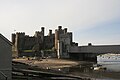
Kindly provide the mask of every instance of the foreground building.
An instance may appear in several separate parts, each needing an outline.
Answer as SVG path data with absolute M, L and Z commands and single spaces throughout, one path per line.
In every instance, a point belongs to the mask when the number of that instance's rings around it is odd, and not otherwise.
M 7 77 L 7 80 L 12 80 L 12 75 L 11 77 L 12 73 L 12 43 L 1 34 L 0 35 L 0 80 L 6 80 Z

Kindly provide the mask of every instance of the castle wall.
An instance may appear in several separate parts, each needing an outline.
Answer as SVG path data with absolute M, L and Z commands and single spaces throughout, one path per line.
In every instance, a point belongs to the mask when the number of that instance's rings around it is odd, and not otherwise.
M 32 49 L 36 42 L 36 38 L 35 37 L 31 37 L 27 36 L 29 37 L 25 37 L 25 40 L 24 43 L 25 41 L 24 48 L 22 49 L 27 50 L 32 50 Z
M 36 31 L 34 36 L 25 35 L 25 33 L 20 33 L 12 34 L 12 40 L 13 44 L 12 48 L 14 53 L 18 54 L 18 56 L 24 55 L 25 54 L 26 56 L 26 52 L 24 51 L 28 51 L 30 53 L 29 50 L 30 51 L 36 52 L 39 52 L 39 54 L 41 50 L 47 50 L 55 48 L 57 51 L 59 46 L 60 52 L 60 57 L 63 58 L 70 56 L 68 55 L 69 47 L 70 46 L 72 45 L 72 34 L 71 32 L 67 32 L 67 28 L 62 29 L 62 26 L 58 26 L 58 29 L 55 30 L 55 34 L 52 33 L 52 30 L 49 30 L 49 34 L 46 36 L 44 36 L 44 27 L 41 27 L 41 31 Z M 33 56 L 34 54 L 32 54 L 33 53 L 31 52 L 31 53 Z M 61 45 L 58 45 L 59 44 Z
M 84 53 L 82 54 L 87 53 L 89 53 L 86 55 L 89 56 L 88 54 L 91 53 L 106 53 L 110 52 L 119 53 L 120 51 L 120 46 L 113 46 L 115 45 L 109 46 L 95 46 L 90 44 L 87 46 L 79 46 L 78 48 L 78 43 L 73 42 L 72 37 L 72 32 L 67 32 L 67 28 L 62 29 L 62 26 L 58 26 L 58 29 L 55 30 L 55 34 L 52 33 L 52 30 L 49 30 L 49 33 L 46 37 L 44 34 L 44 27 L 41 28 L 41 31 L 36 31 L 34 36 L 30 37 L 30 36 L 25 35 L 25 33 L 19 33 L 19 32 L 15 34 L 12 34 L 12 41 L 13 45 L 12 47 L 12 51 L 19 56 L 20 56 L 22 52 L 22 55 L 29 55 L 25 53 L 24 52 L 23 54 L 24 50 L 29 50 L 38 51 L 40 53 L 41 50 L 49 49 L 48 50 L 53 48 L 54 47 L 56 49 L 57 53 L 56 55 L 59 55 L 56 57 L 61 58 L 69 58 L 69 54 L 67 53 L 71 53 L 71 55 L 75 53 L 77 54 Z M 31 54 L 34 55 L 34 54 L 35 53 Z
M 44 44 L 46 49 L 52 49 L 54 47 L 55 43 L 54 44 L 55 40 L 55 35 L 53 34 L 49 36 L 45 36 L 44 40 Z
M 34 51 L 32 50 L 37 51 L 41 52 L 40 51 L 40 50 L 47 49 L 52 49 L 53 48 L 55 43 L 54 44 L 55 40 L 55 34 L 52 34 L 52 30 L 49 30 L 49 32 L 48 36 L 44 36 L 44 26 L 43 28 L 42 26 L 41 31 L 36 31 L 34 36 L 30 37 L 32 36 L 26 35 L 24 34 L 26 33 L 22 33 L 18 32 L 16 34 L 12 34 L 12 42 L 14 43 L 12 47 L 12 51 L 19 56 L 23 55 L 26 54 L 24 55 L 29 54 L 24 51 L 32 51 L 30 50 Z M 30 53 L 33 55 L 35 54 Z

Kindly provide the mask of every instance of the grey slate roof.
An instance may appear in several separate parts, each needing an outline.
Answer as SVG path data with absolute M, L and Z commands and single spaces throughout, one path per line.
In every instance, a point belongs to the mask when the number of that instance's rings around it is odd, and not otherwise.
M 0 33 L 0 38 L 2 39 L 10 45 L 12 46 L 12 42 L 11 42 L 5 37 Z

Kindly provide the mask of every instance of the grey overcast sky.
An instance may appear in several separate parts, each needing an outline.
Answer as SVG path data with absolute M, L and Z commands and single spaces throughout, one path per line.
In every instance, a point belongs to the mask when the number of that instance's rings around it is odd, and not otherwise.
M 120 0 L 0 0 L 0 33 L 2 34 L 10 40 L 11 38 L 11 34 L 15 32 L 14 30 L 16 30 L 18 32 L 24 32 L 28 35 L 34 35 L 35 30 L 36 31 L 38 31 L 42 28 L 40 27 L 43 26 L 45 27 L 45 33 L 47 34 L 49 29 L 52 29 L 54 33 L 54 30 L 60 25 L 64 27 L 62 28 L 68 28 L 68 32 L 69 31 L 73 32 L 73 38 L 74 41 L 79 43 L 79 45 L 85 45 L 90 42 L 94 44 L 99 44 L 104 45 L 102 44 L 116 45 L 120 45 Z

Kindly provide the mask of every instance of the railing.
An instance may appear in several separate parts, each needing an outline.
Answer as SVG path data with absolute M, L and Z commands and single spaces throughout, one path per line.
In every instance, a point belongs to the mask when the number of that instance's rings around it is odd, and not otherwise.
M 7 80 L 8 76 L 7 78 L 7 74 L 6 76 L 2 71 L 0 71 L 0 75 L 1 73 L 2 75 L 5 79 L 6 80 Z

